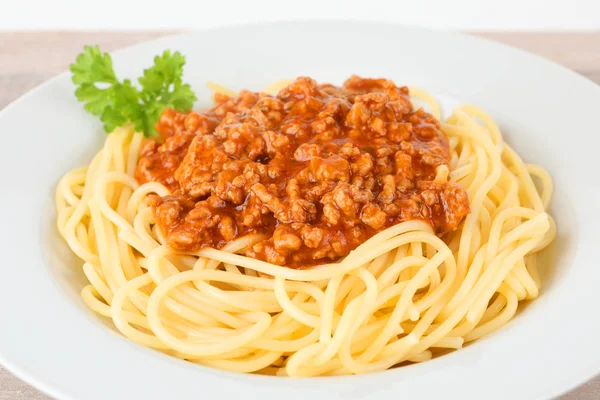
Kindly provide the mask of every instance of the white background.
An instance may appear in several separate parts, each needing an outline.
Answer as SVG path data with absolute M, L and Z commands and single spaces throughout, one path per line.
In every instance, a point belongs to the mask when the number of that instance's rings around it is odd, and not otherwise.
M 228 24 L 289 19 L 334 18 L 388 21 L 434 28 L 472 30 L 574 30 L 581 31 L 600 30 L 600 0 L 368 0 L 208 0 L 93 0 L 0 0 L 0 30 L 74 29 L 95 30 L 111 29 L 128 30 L 152 30 L 199 29 Z

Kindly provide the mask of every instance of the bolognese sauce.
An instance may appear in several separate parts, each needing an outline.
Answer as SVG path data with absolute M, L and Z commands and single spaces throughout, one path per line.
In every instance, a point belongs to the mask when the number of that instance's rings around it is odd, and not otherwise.
M 166 109 L 155 126 L 163 141 L 148 140 L 142 147 L 142 155 L 135 174 L 139 182 L 157 181 L 167 186 L 173 194 L 163 197 L 155 195 L 149 198 L 156 219 L 170 246 L 178 250 L 191 251 L 206 247 L 220 248 L 229 242 L 250 233 L 262 233 L 267 238 L 250 247 L 245 255 L 280 265 L 298 268 L 329 262 L 344 256 L 377 232 L 403 221 L 417 219 L 427 221 L 439 235 L 456 229 L 469 210 L 468 196 L 460 186 L 445 179 L 435 179 L 439 167 L 448 167 L 449 159 L 448 143 L 438 121 L 422 109 L 415 109 L 410 101 L 408 88 L 397 86 L 387 79 L 365 79 L 354 75 L 340 87 L 317 83 L 309 77 L 300 77 L 274 95 L 242 91 L 236 98 L 215 94 L 216 105 L 206 111 L 183 113 Z

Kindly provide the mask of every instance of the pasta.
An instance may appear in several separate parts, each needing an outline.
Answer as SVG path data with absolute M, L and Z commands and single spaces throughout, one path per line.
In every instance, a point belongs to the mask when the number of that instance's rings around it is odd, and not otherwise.
M 221 249 L 207 248 L 192 252 L 177 252 L 165 244 L 165 240 L 145 199 L 148 194 L 168 195 L 170 190 L 155 181 L 139 185 L 134 176 L 144 136 L 126 125 L 107 137 L 103 148 L 89 165 L 66 174 L 56 189 L 57 228 L 75 254 L 83 260 L 83 270 L 90 283 L 81 290 L 84 303 L 97 314 L 109 318 L 123 335 L 138 343 L 199 364 L 232 371 L 296 377 L 357 374 L 384 370 L 408 362 L 420 362 L 461 347 L 502 327 L 516 314 L 520 300 L 535 299 L 541 290 L 536 255 L 552 241 L 557 230 L 547 210 L 553 191 L 552 179 L 542 167 L 525 164 L 505 142 L 496 124 L 485 112 L 472 105 L 458 106 L 441 127 L 448 137 L 451 157 L 450 168 L 437 172 L 462 186 L 469 195 L 471 211 L 456 231 L 438 237 L 428 223 L 416 220 L 399 223 L 373 236 L 339 262 L 303 269 L 293 269 L 244 256 L 247 247 L 263 239 L 260 234 L 247 235 L 231 242 Z M 438 118 L 440 107 L 428 93 L 411 89 L 411 93 L 428 104 Z

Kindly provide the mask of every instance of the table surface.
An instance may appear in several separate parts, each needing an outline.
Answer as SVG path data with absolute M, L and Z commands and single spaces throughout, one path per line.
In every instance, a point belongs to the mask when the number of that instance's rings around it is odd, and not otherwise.
M 99 44 L 104 51 L 112 51 L 139 42 L 168 34 L 167 32 L 0 32 L 0 110 L 29 90 L 67 69 L 85 44 Z M 573 70 L 600 84 L 600 33 L 487 33 L 483 32 L 474 34 L 530 51 Z M 44 400 L 50 398 L 17 378 L 0 366 L 0 400 Z M 560 398 L 562 400 L 600 400 L 600 376 Z

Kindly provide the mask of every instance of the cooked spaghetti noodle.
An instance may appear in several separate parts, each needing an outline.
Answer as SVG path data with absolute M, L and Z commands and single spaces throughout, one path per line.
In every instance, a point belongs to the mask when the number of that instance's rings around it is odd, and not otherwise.
M 457 229 L 439 238 L 427 222 L 414 220 L 399 223 L 373 236 L 339 262 L 303 269 L 293 269 L 244 256 L 246 249 L 264 238 L 255 233 L 232 241 L 219 250 L 210 247 L 194 252 L 177 252 L 168 246 L 146 201 L 147 194 L 169 195 L 169 190 L 155 181 L 139 185 L 134 176 L 143 136 L 127 125 L 111 134 L 90 165 L 67 173 L 57 187 L 58 229 L 74 253 L 83 260 L 83 270 L 90 283 L 80 291 L 87 307 L 110 320 L 123 335 L 138 343 L 199 364 L 232 371 L 296 377 L 353 374 L 381 371 L 406 362 L 421 362 L 486 335 L 505 325 L 516 313 L 520 301 L 538 297 L 540 286 L 536 254 L 555 237 L 555 224 L 546 211 L 554 189 L 549 174 L 539 166 L 525 164 L 505 142 L 495 122 L 479 108 L 468 105 L 455 108 L 453 115 L 442 124 L 442 131 L 448 136 L 451 156 L 450 170 L 441 168 L 437 173 L 459 184 L 468 193 L 471 211 Z M 429 94 L 413 90 L 434 112 L 440 108 Z

